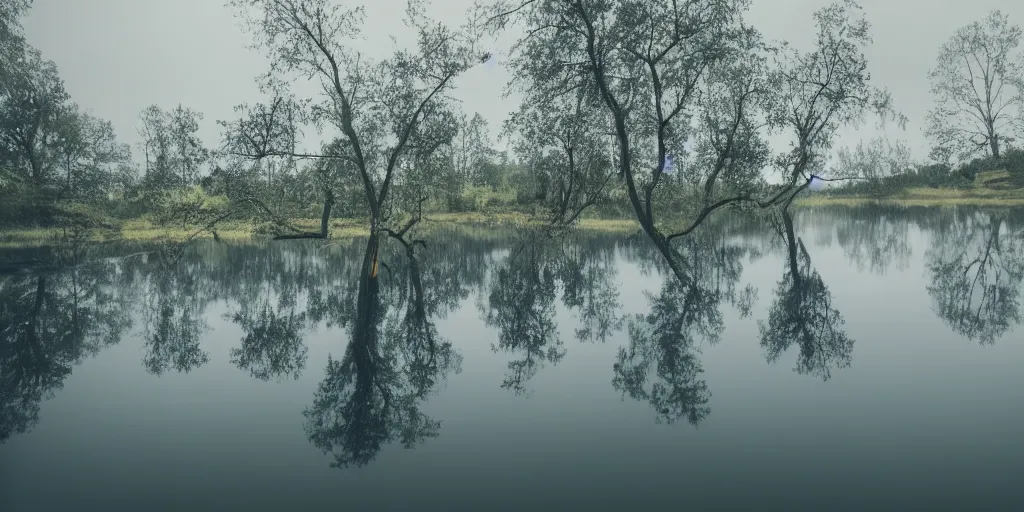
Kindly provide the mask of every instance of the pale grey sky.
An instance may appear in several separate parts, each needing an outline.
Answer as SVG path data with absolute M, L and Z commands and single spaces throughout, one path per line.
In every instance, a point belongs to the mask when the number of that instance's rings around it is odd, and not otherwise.
M 253 79 L 268 68 L 266 58 L 246 47 L 251 42 L 222 0 L 36 0 L 25 22 L 26 35 L 31 43 L 57 64 L 73 100 L 96 115 L 112 121 L 120 138 L 135 145 L 137 116 L 150 103 L 169 109 L 179 103 L 205 113 L 200 135 L 211 147 L 218 143 L 219 131 L 216 120 L 233 118 L 235 104 L 261 100 Z M 871 24 L 875 42 L 868 54 L 873 81 L 891 91 L 898 106 L 912 121 L 904 135 L 891 128 L 890 135 L 907 139 L 918 159 L 926 156 L 926 143 L 921 131 L 923 118 L 931 104 L 926 73 L 934 62 L 939 46 L 958 28 L 985 15 L 990 9 L 1000 9 L 1009 14 L 1013 23 L 1024 24 L 1024 1 L 1014 0 L 860 0 Z M 747 19 L 771 39 L 785 39 L 800 47 L 809 43 L 815 32 L 810 12 L 828 4 L 830 0 L 755 0 Z M 477 67 L 461 78 L 457 95 L 467 113 L 479 112 L 496 127 L 517 105 L 516 98 L 503 99 L 500 95 L 509 76 L 502 69 Z M 384 52 L 393 46 L 387 37 L 399 27 L 405 0 L 338 1 L 353 5 L 364 3 L 368 10 L 366 49 Z M 471 0 L 435 0 L 430 12 L 436 19 L 459 25 Z M 850 144 L 873 133 L 846 133 L 841 143 Z

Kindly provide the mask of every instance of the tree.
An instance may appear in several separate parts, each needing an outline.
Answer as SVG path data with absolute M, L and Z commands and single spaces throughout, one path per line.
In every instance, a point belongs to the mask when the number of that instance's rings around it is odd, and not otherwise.
M 303 171 L 298 166 L 296 148 L 301 134 L 300 123 L 307 118 L 305 106 L 288 93 L 280 91 L 280 82 L 269 81 L 261 84 L 261 88 L 272 93 L 273 97 L 269 103 L 250 106 L 242 103 L 234 108 L 244 116 L 231 122 L 217 121 L 224 128 L 222 146 L 224 153 L 235 159 L 225 169 L 216 169 L 228 194 L 236 203 L 253 205 L 257 214 L 270 220 L 290 233 L 276 235 L 281 238 L 326 238 L 329 219 L 339 191 L 347 162 L 341 159 L 314 158 L 305 170 L 317 189 L 323 192 L 322 224 L 320 233 L 305 233 L 287 222 L 288 212 L 282 210 L 284 194 L 293 183 L 289 183 L 292 173 Z M 325 146 L 327 152 L 341 144 L 336 138 Z
M 689 123 L 696 105 L 698 87 L 708 67 L 729 61 L 723 57 L 745 31 L 741 21 L 742 2 L 731 0 L 709 4 L 693 1 L 667 3 L 650 0 L 618 2 L 530 0 L 517 5 L 499 2 L 492 6 L 489 21 L 498 29 L 513 21 L 522 21 L 528 34 L 514 46 L 513 68 L 520 77 L 520 87 L 548 97 L 594 94 L 600 101 L 597 116 L 612 127 L 617 145 L 616 166 L 620 178 L 624 181 L 629 201 L 644 231 L 667 258 L 674 259 L 674 254 L 654 215 L 654 197 L 663 181 L 669 154 L 679 154 L 690 133 Z
M 431 21 L 425 15 L 423 1 L 409 1 L 405 23 L 417 33 L 414 50 L 398 50 L 389 58 L 376 62 L 345 44 L 360 35 L 364 13 L 363 8 L 343 9 L 324 0 L 234 0 L 230 3 L 237 8 L 253 32 L 256 47 L 266 50 L 272 60 L 270 76 L 282 79 L 300 76 L 320 82 L 322 94 L 310 109 L 311 120 L 319 128 L 334 128 L 347 143 L 320 154 L 291 154 L 297 158 L 321 158 L 345 160 L 360 177 L 368 206 L 371 232 L 376 233 L 392 220 L 385 211 L 398 175 L 412 157 L 414 147 L 422 149 L 438 146 L 426 142 L 432 117 L 443 117 L 451 108 L 447 92 L 453 88 L 453 79 L 474 64 L 477 58 L 472 51 L 472 40 L 459 32 Z M 398 233 L 403 233 L 419 219 L 414 216 Z
M 0 154 L 13 179 L 29 183 L 37 189 L 42 189 L 52 176 L 55 161 L 54 154 L 59 131 L 69 96 L 53 62 L 43 60 L 41 53 L 31 48 L 26 48 L 15 67 L 2 71 L 0 86 Z
M 864 50 L 870 42 L 870 26 L 865 17 L 855 15 L 861 8 L 852 0 L 843 0 L 816 12 L 814 16 L 818 29 L 815 46 L 811 51 L 801 52 L 784 44 L 780 50 L 772 88 L 778 91 L 769 119 L 770 126 L 790 136 L 790 150 L 776 157 L 774 164 L 787 184 L 763 204 L 774 203 L 787 208 L 794 198 L 811 184 L 811 176 L 823 174 L 838 131 L 843 126 L 860 124 L 868 111 L 877 114 L 883 123 L 891 116 L 902 129 L 906 126 L 907 118 L 894 110 L 888 93 L 871 85 Z M 855 177 L 841 174 L 836 179 Z
M 151 190 L 164 190 L 171 187 L 180 188 L 192 186 L 198 183 L 200 168 L 209 158 L 209 151 L 205 149 L 196 134 L 198 130 L 198 121 L 203 118 L 202 114 L 180 105 L 170 111 L 165 111 L 156 105 L 149 106 L 140 115 L 141 125 L 139 129 L 145 164 L 145 172 L 144 179 Z
M 506 123 L 505 131 L 515 137 L 515 150 L 522 159 L 531 162 L 530 169 L 541 188 L 537 193 L 546 201 L 553 223 L 570 224 L 589 207 L 606 198 L 608 183 L 617 174 L 610 158 L 608 131 L 602 122 L 600 98 L 581 89 L 575 95 L 552 95 L 542 90 L 526 89 L 521 107 Z
M 0 74 L 14 67 L 15 63 L 22 54 L 24 43 L 24 38 L 22 33 L 21 18 L 30 7 L 32 0 L 7 0 L 0 4 Z
M 171 139 L 174 150 L 175 161 L 178 172 L 180 186 L 189 186 L 197 184 L 200 172 L 200 167 L 209 159 L 209 152 L 202 144 L 196 135 L 199 128 L 199 123 L 203 118 L 203 114 L 179 105 L 170 113 Z
M 861 140 L 854 148 L 840 148 L 837 152 L 837 161 L 834 167 L 834 173 L 842 177 L 864 179 L 873 192 L 884 193 L 885 178 L 889 178 L 909 173 L 912 165 L 909 147 L 902 141 L 891 142 L 886 137 L 876 137 L 866 142 Z
M 111 123 L 81 111 L 76 104 L 69 104 L 62 118 L 62 123 L 59 128 L 56 152 L 57 165 L 60 169 L 62 176 L 56 177 L 61 197 L 92 200 L 105 197 L 108 192 L 116 188 L 126 165 L 130 162 L 130 149 L 126 144 L 118 143 Z
M 93 201 L 107 198 L 108 193 L 124 185 L 130 160 L 127 147 L 117 142 L 111 124 L 84 112 L 70 99 L 54 63 L 45 59 L 39 51 L 26 43 L 21 33 L 19 19 L 29 7 L 31 1 L 15 0 L 0 5 L 0 187 L 3 193 L 4 217 L 17 221 L 49 222 L 60 217 L 63 206 L 58 200 Z
M 457 183 L 479 186 L 485 184 L 480 172 L 483 164 L 489 160 L 491 149 L 488 124 L 486 120 L 477 112 L 470 118 L 463 112 L 458 118 L 458 130 L 452 145 L 452 168 L 458 178 Z
M 528 34 L 517 42 L 513 62 L 523 87 L 556 96 L 592 90 L 603 106 L 599 115 L 612 126 L 617 148 L 614 162 L 641 227 L 681 276 L 684 271 L 669 242 L 690 233 L 715 211 L 733 204 L 755 204 L 766 208 L 785 200 L 785 193 L 799 193 L 797 182 L 816 158 L 827 149 L 837 127 L 858 120 L 868 106 L 885 104 L 883 95 L 870 86 L 862 48 L 869 42 L 867 21 L 855 17 L 856 4 L 848 0 L 814 13 L 818 28 L 817 48 L 807 54 L 786 48 L 771 71 L 768 48 L 758 33 L 744 23 L 742 16 L 750 2 L 743 0 L 661 2 L 654 0 L 614 2 L 586 0 L 527 0 L 516 5 L 502 0 L 488 7 L 486 23 L 498 30 L 513 21 L 522 21 Z M 669 233 L 654 213 L 673 188 L 666 175 L 671 163 L 702 184 L 688 205 L 692 221 L 684 228 Z M 768 198 L 755 194 L 767 188 L 758 171 L 768 162 L 761 131 L 766 121 L 770 127 L 795 130 L 794 150 L 778 159 L 786 185 Z M 687 160 L 686 148 L 693 141 L 702 149 Z
M 931 91 L 936 101 L 936 107 L 929 112 L 927 134 L 934 144 L 932 156 L 943 163 L 951 157 L 965 159 L 983 152 L 994 158 L 999 158 L 1005 146 L 1024 134 L 1024 56 L 1017 52 L 1022 33 L 1020 26 L 1009 24 L 1008 15 L 994 9 L 983 19 L 972 23 L 958 30 L 940 49 L 935 68 L 930 71 Z
M 140 145 L 143 153 L 144 167 L 143 179 L 147 186 L 161 189 L 169 185 L 172 178 L 170 129 L 164 112 L 156 105 L 150 105 L 139 114 L 140 124 L 138 131 L 141 138 Z

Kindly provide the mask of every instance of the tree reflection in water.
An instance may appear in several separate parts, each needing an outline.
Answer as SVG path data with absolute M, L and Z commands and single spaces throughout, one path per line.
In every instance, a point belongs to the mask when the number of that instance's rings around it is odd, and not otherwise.
M 545 363 L 557 364 L 567 353 L 564 342 L 559 336 L 556 318 L 556 300 L 560 294 L 562 303 L 582 324 L 576 331 L 576 339 L 582 342 L 603 341 L 622 328 L 614 261 L 615 242 L 601 244 L 568 233 L 541 231 L 528 233 L 525 239 L 514 245 L 511 253 L 492 268 L 486 291 L 486 301 L 478 305 L 486 325 L 497 330 L 497 343 L 492 345 L 492 350 L 520 355 L 508 363 L 508 370 L 501 386 L 520 395 L 530 395 L 526 385 Z
M 142 306 L 143 336 L 145 343 L 144 365 L 151 374 L 160 375 L 169 370 L 186 373 L 209 362 L 209 354 L 200 347 L 200 338 L 209 329 L 205 320 L 206 295 L 199 289 L 200 282 L 185 264 L 160 252 L 149 256 L 156 260 L 153 270 L 145 279 Z
M 678 250 L 679 257 L 685 259 L 685 265 L 662 265 L 656 254 L 648 255 L 665 276 L 660 292 L 656 295 L 648 294 L 651 312 L 630 318 L 628 347 L 620 348 L 613 370 L 613 387 L 625 396 L 648 402 L 655 411 L 657 422 L 672 423 L 685 418 L 691 425 L 697 425 L 710 414 L 710 390 L 701 376 L 703 370 L 699 357 L 701 344 L 714 344 L 718 341 L 725 326 L 721 309 L 723 303 L 735 306 L 743 317 L 748 315 L 757 293 L 752 287 L 738 289 L 743 259 L 751 254 L 749 249 L 727 241 L 725 236 L 713 231 L 700 230 L 683 240 Z M 650 251 L 645 245 L 633 245 L 632 250 L 641 253 Z M 672 268 L 687 267 L 687 274 L 674 273 Z
M 769 309 L 767 322 L 759 321 L 760 343 L 770 364 L 777 361 L 786 350 L 795 343 L 799 348 L 796 367 L 797 373 L 815 375 L 826 381 L 830 378 L 832 370 L 850 367 L 854 342 L 842 328 L 844 323 L 842 316 L 832 305 L 832 294 L 812 265 L 810 256 L 801 240 L 796 237 L 792 218 L 787 210 L 779 212 L 782 233 L 786 243 L 787 265 L 775 291 L 775 299 Z
M 438 337 L 433 322 L 426 314 L 430 307 L 426 304 L 421 270 L 412 245 L 405 245 L 405 261 L 395 259 L 383 279 L 377 264 L 380 239 L 372 237 L 367 242 L 358 284 L 356 315 L 351 325 L 349 342 L 341 360 L 329 358 L 324 379 L 319 386 L 312 405 L 304 411 L 306 434 L 316 447 L 334 456 L 333 467 L 364 466 L 374 459 L 384 445 L 396 441 L 408 449 L 439 434 L 440 422 L 420 412 L 419 405 L 434 389 L 438 380 L 450 372 L 459 372 L 461 359 L 448 342 Z M 391 281 L 382 291 L 381 280 Z M 389 315 L 394 322 L 384 322 Z
M 28 432 L 39 420 L 40 404 L 59 390 L 76 365 L 119 341 L 130 325 L 129 305 L 131 300 L 118 285 L 115 264 L 108 260 L 88 260 L 75 247 L 57 266 L 57 270 L 15 275 L 0 279 L 0 444 L 14 434 Z
M 674 266 L 644 238 L 577 232 L 459 233 L 439 230 L 426 246 L 385 239 L 236 244 L 204 242 L 140 253 L 136 250 L 71 250 L 47 268 L 0 278 L 0 441 L 38 423 L 40 403 L 58 391 L 77 364 L 134 331 L 142 336 L 145 368 L 154 374 L 193 371 L 213 358 L 203 341 L 208 339 L 211 304 L 223 301 L 228 312 L 223 317 L 241 329 L 241 336 L 228 353 L 231 364 L 257 380 L 298 380 L 308 365 L 306 340 L 313 333 L 340 329 L 349 334 L 342 354 L 327 361 L 325 375 L 305 413 L 304 427 L 312 444 L 332 455 L 336 466 L 367 465 L 388 443 L 411 447 L 439 434 L 441 423 L 421 412 L 421 404 L 461 368 L 461 356 L 435 324 L 475 295 L 495 351 L 510 355 L 501 387 L 529 396 L 529 382 L 543 367 L 557 365 L 572 350 L 560 334 L 558 322 L 574 324 L 566 336 L 587 344 L 623 340 L 611 369 L 612 387 L 623 396 L 651 405 L 657 421 L 698 424 L 711 414 L 711 391 L 703 376 L 701 350 L 719 341 L 728 322 L 727 307 L 743 318 L 751 314 L 758 291 L 740 283 L 745 264 L 781 247 L 785 262 L 765 318 L 759 321 L 759 343 L 771 363 L 796 345 L 796 371 L 825 379 L 851 364 L 854 343 L 788 212 L 782 209 L 774 220 L 783 244 L 766 236 L 765 223 L 727 217 L 676 241 Z M 915 225 L 931 237 L 925 260 L 936 313 L 956 332 L 981 343 L 991 343 L 1021 323 L 1020 289 L 1024 274 L 1024 233 L 1008 213 L 894 209 L 881 212 L 819 212 L 809 223 L 834 232 L 843 254 L 858 268 L 882 274 L 893 264 L 902 269 L 911 253 L 905 239 Z M 647 295 L 649 309 L 638 315 L 623 315 L 619 292 L 622 260 L 661 277 L 660 289 Z M 370 276 L 373 251 L 379 251 L 378 274 Z
M 933 301 L 935 313 L 955 332 L 971 340 L 984 344 L 991 344 L 1021 322 L 1020 294 L 1024 275 L 1024 230 L 1015 230 L 1006 225 L 1006 214 L 991 214 L 974 211 L 954 213 L 951 219 L 933 231 L 931 244 L 925 256 L 927 268 L 931 279 L 928 292 Z

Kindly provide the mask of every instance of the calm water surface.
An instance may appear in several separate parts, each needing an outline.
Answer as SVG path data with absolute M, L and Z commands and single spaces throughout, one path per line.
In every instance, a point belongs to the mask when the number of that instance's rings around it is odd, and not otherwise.
M 432 234 L 412 255 L 398 242 L 380 240 L 378 278 L 367 278 L 374 240 L 248 244 L 201 243 L 154 252 L 105 247 L 60 255 L 61 262 L 0 276 L 0 505 L 4 512 L 67 510 L 143 511 L 149 510 L 1024 510 L 1024 306 L 1024 211 L 843 209 L 799 211 L 794 238 L 785 237 L 785 224 L 724 218 L 679 246 L 688 270 L 684 280 L 667 271 L 664 260 L 643 237 L 578 234 L 548 241 L 532 233 L 459 229 Z

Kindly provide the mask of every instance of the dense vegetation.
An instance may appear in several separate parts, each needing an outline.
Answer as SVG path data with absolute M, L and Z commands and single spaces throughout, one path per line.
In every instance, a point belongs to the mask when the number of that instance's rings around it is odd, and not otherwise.
M 835 195 L 854 195 L 880 197 L 892 196 L 908 189 L 919 187 L 937 188 L 970 189 L 976 186 L 983 186 L 990 189 L 1006 191 L 1024 189 L 1024 151 L 1011 147 L 998 158 L 989 156 L 978 158 L 954 167 L 947 164 L 935 163 L 910 166 L 900 172 L 873 180 L 848 184 L 833 191 Z
M 238 119 L 218 120 L 223 136 L 218 147 L 206 147 L 196 135 L 204 115 L 185 106 L 150 106 L 138 115 L 141 143 L 134 149 L 119 141 L 111 124 L 76 104 L 65 89 L 56 67 L 26 41 L 20 23 L 32 0 L 12 0 L 0 5 L 0 227 L 117 228 L 130 219 L 204 234 L 232 220 L 280 238 L 327 238 L 334 218 L 359 219 L 371 232 L 404 237 L 427 212 L 520 212 L 565 225 L 587 216 L 634 217 L 663 254 L 719 209 L 786 208 L 819 177 L 838 181 L 837 194 L 881 195 L 909 187 L 967 187 L 983 171 L 1003 171 L 987 179 L 1007 188 L 1024 186 L 1024 152 L 1012 146 L 1020 135 L 1023 67 L 1018 48 L 1022 32 L 997 11 L 959 31 L 941 49 L 932 77 L 936 108 L 929 114 L 928 134 L 935 144 L 930 163 L 913 163 L 904 144 L 879 138 L 850 149 L 835 148 L 836 131 L 875 115 L 904 124 L 886 92 L 871 83 L 863 50 L 870 42 L 870 26 L 854 1 L 842 0 L 815 13 L 816 43 L 804 52 L 764 38 L 745 21 L 746 0 L 664 2 L 655 0 L 493 2 L 475 6 L 460 28 L 431 22 L 420 0 L 410 1 L 404 27 L 418 42 L 375 61 L 349 44 L 362 33 L 363 9 L 335 7 L 329 0 L 233 0 L 230 4 L 246 22 L 254 43 L 273 65 L 258 81 L 267 101 L 237 107 Z M 524 33 L 510 52 L 511 88 L 522 93 L 522 105 L 501 128 L 510 150 L 499 150 L 483 117 L 462 111 L 454 97 L 454 79 L 472 67 L 494 63 L 483 37 L 511 29 Z M 297 97 L 291 84 L 304 79 L 323 85 L 320 95 Z M 789 137 L 790 149 L 776 154 L 766 141 L 771 134 Z M 311 148 L 311 134 L 321 135 L 323 143 Z

